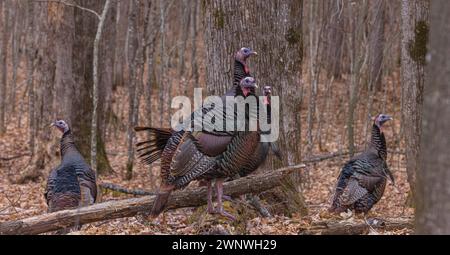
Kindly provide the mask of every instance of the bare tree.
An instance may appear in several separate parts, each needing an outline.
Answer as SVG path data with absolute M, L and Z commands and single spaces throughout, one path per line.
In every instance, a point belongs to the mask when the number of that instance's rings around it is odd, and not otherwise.
M 367 60 L 367 57 L 365 43 L 367 39 L 365 35 L 364 20 L 364 10 L 366 10 L 367 2 L 359 2 L 357 3 L 351 3 L 347 8 L 351 33 L 349 37 L 348 50 L 350 57 L 350 74 L 349 95 L 350 97 L 348 106 L 347 129 L 349 151 L 351 156 L 353 156 L 355 149 L 355 113 L 358 101 L 359 92 L 361 85 L 360 85 L 362 77 L 361 75 L 361 71 Z
M 384 48 L 384 30 L 385 18 L 384 20 L 385 12 L 385 0 L 374 0 L 369 2 L 369 44 L 369 58 L 368 62 L 369 68 L 369 89 L 377 88 L 380 89 L 381 83 L 382 68 Z
M 146 40 L 143 31 L 145 31 L 145 26 L 138 26 L 140 17 L 139 13 L 139 9 L 141 9 L 143 13 L 143 21 L 148 18 L 150 8 L 148 5 L 149 2 L 141 3 L 139 6 L 137 2 L 130 3 L 129 18 L 129 35 L 128 54 L 130 66 L 129 87 L 129 102 L 128 123 L 129 123 L 127 131 L 128 156 L 126 168 L 126 174 L 125 178 L 129 180 L 132 178 L 132 174 L 134 159 L 134 151 L 133 147 L 134 143 L 135 133 L 133 129 L 138 124 L 138 110 L 139 106 L 140 90 L 142 82 L 142 71 L 144 63 L 144 44 Z
M 320 58 L 320 51 L 322 43 L 322 34 L 323 28 L 325 24 L 322 18 L 323 2 L 311 1 L 309 4 L 309 9 L 308 13 L 309 17 L 309 64 L 310 82 L 308 112 L 307 123 L 308 121 L 307 130 L 307 142 L 308 140 L 307 153 L 310 157 L 314 145 L 313 142 L 313 125 L 316 119 L 318 86 L 321 68 L 322 68 Z
M 70 100 L 72 110 L 68 115 L 74 131 L 77 134 L 76 139 L 76 143 L 80 151 L 85 158 L 91 160 L 91 147 L 92 139 L 91 139 L 93 107 L 93 100 L 88 100 L 93 94 L 93 73 L 94 55 L 93 57 L 94 42 L 99 22 L 100 13 L 105 5 L 106 1 L 80 1 L 73 2 L 80 7 L 66 6 L 66 8 L 74 8 L 74 18 L 75 24 L 74 29 L 75 35 L 73 43 L 73 55 L 72 60 L 74 81 L 77 86 L 70 91 L 71 95 Z M 96 134 L 97 157 L 96 161 L 97 171 L 99 174 L 111 172 L 112 170 L 104 148 L 103 130 L 99 128 L 104 125 L 98 122 Z M 100 64 L 97 72 L 102 73 L 105 67 Z M 99 98 L 98 105 L 103 105 L 104 98 Z M 115 24 L 104 24 L 113 26 Z M 108 39 L 112 41 L 114 37 Z M 108 54 L 114 54 L 113 51 Z M 105 56 L 99 56 L 100 59 Z
M 7 55 L 9 32 L 9 9 L 6 1 L 1 1 L 0 6 L 0 14 L 2 25 L 0 56 L 0 90 L 0 136 L 6 132 L 6 124 L 5 119 L 7 92 L 7 78 L 8 74 L 7 63 Z
M 93 45 L 93 105 L 91 125 L 91 166 L 96 173 L 97 171 L 97 131 L 98 127 L 97 123 L 98 121 L 98 113 L 99 79 L 98 71 L 99 59 L 99 45 L 103 30 L 103 26 L 106 19 L 106 15 L 111 4 L 111 0 L 106 0 L 101 14 L 99 17 L 97 28 Z
M 344 48 L 344 17 L 343 13 L 344 7 L 344 0 L 332 0 L 330 6 L 330 12 L 329 10 L 330 20 L 328 21 L 327 38 L 327 56 L 326 67 L 329 74 L 336 78 L 340 78 L 342 74 L 342 56 Z
M 410 185 L 412 198 L 414 198 L 415 192 L 416 173 L 418 169 L 418 164 L 417 160 L 419 156 L 420 145 L 423 92 L 425 73 L 425 63 L 426 47 L 428 35 L 428 23 L 429 1 L 423 1 L 419 0 L 413 1 L 406 0 L 402 2 L 402 33 L 401 46 L 402 44 L 401 65 L 402 95 L 403 100 L 402 105 L 402 124 L 404 133 L 407 167 L 408 181 Z
M 450 100 L 450 89 L 448 85 L 450 70 L 450 50 L 449 46 L 450 42 L 450 2 L 445 0 L 432 1 L 430 17 L 430 38 L 428 60 L 426 70 L 427 74 L 425 79 L 422 128 L 423 132 L 420 138 L 419 162 L 415 161 L 419 166 L 417 171 L 416 220 L 416 234 L 450 234 L 450 188 L 449 163 L 448 159 L 450 144 L 448 133 L 450 126 Z M 407 139 L 415 139 L 416 137 L 407 137 Z

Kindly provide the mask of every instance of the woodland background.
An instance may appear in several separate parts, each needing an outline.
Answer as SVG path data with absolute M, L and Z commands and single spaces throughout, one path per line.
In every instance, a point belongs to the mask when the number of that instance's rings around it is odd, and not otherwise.
M 429 66 L 430 85 L 442 100 L 432 100 L 422 113 L 427 52 L 431 49 L 448 57 L 449 5 L 446 1 L 434 1 L 418 0 L 389 1 L 385 0 L 329 0 L 325 1 L 301 0 L 272 1 L 234 0 L 113 0 L 107 1 L 85 0 L 46 1 L 42 0 L 0 0 L 0 221 L 12 220 L 45 213 L 46 208 L 43 192 L 48 172 L 59 163 L 59 133 L 49 128 L 49 124 L 58 117 L 71 123 L 78 147 L 99 175 L 98 183 L 113 183 L 131 189 L 157 190 L 159 165 L 150 168 L 138 163 L 134 146 L 138 139 L 132 127 L 139 125 L 168 127 L 171 112 L 170 103 L 173 96 L 182 95 L 193 96 L 193 87 L 204 87 L 206 95 L 222 95 L 231 85 L 233 53 L 245 45 L 260 53 L 249 60 L 250 69 L 260 85 L 271 85 L 281 104 L 281 128 L 279 144 L 283 155 L 283 163 L 271 155 L 260 171 L 269 171 L 283 166 L 307 163 L 306 169 L 294 177 L 291 187 L 283 187 L 257 195 L 271 217 L 264 217 L 247 204 L 229 204 L 229 209 L 239 211 L 242 219 L 235 223 L 205 217 L 204 208 L 179 209 L 167 212 L 162 224 L 144 222 L 134 217 L 88 224 L 78 233 L 97 234 L 179 233 L 184 234 L 199 234 L 213 227 L 234 234 L 297 234 L 323 220 L 340 220 L 326 213 L 336 178 L 344 162 L 355 153 L 363 149 L 370 136 L 371 116 L 381 113 L 391 114 L 395 120 L 388 124 L 385 132 L 389 150 L 388 163 L 396 179 L 396 186 L 388 185 L 384 197 L 372 210 L 375 217 L 413 220 L 415 207 L 419 214 L 438 219 L 436 225 L 417 222 L 417 229 L 423 233 L 442 233 L 450 230 L 450 219 L 442 217 L 438 212 L 450 207 L 448 201 L 435 206 L 431 201 L 445 201 L 445 192 L 428 200 L 425 194 L 439 194 L 438 188 L 448 186 L 450 180 L 438 177 L 445 174 L 444 161 L 435 162 L 433 171 L 422 174 L 420 164 L 447 151 L 421 149 L 420 142 L 423 137 L 439 142 L 437 130 L 422 134 L 422 119 L 425 115 L 430 122 L 448 109 L 448 86 L 442 82 L 448 74 L 449 62 L 442 59 L 440 66 Z M 132 196 L 102 188 L 102 201 L 121 199 Z M 404 227 L 377 232 L 389 234 L 411 234 L 414 228 L 410 224 Z M 97 29 L 102 22 L 102 32 L 100 38 Z M 108 1 L 106 16 L 101 16 Z M 444 121 L 435 127 L 445 127 Z

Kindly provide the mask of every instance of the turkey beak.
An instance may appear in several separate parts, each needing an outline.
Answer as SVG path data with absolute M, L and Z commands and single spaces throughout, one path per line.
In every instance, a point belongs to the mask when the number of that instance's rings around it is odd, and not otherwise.
M 387 116 L 388 118 L 388 120 L 393 120 L 393 117 L 389 116 Z
M 54 123 L 51 123 L 49 127 L 52 127 L 57 125 L 53 122 Z
M 253 55 L 257 56 L 259 54 L 255 51 L 253 51 L 252 50 L 251 55 Z

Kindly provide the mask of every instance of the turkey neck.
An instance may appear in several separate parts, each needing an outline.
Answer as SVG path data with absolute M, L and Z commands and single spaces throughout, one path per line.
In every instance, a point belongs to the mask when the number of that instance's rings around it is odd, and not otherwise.
M 65 132 L 62 137 L 60 141 L 60 149 L 62 158 L 65 154 L 66 154 L 68 150 L 72 148 L 74 149 L 76 148 L 75 145 L 73 136 L 71 132 L 71 130 Z
M 270 97 L 268 97 L 267 100 L 268 100 L 268 104 L 263 104 L 263 108 L 264 106 L 265 108 L 262 112 L 261 110 L 261 114 L 264 114 L 265 112 L 266 116 L 267 124 L 271 125 L 271 108 Z M 258 130 L 260 130 L 260 124 L 259 126 L 260 116 L 259 118 L 260 111 L 258 111 Z M 270 134 L 271 131 L 270 130 L 268 131 L 259 131 L 263 134 Z
M 376 149 L 376 150 L 381 158 L 386 159 L 387 155 L 386 143 L 384 134 L 376 124 L 373 124 L 372 131 L 371 140 L 370 144 L 372 148 Z
M 243 63 L 237 60 L 235 60 L 234 67 L 234 78 L 233 85 L 235 86 L 239 86 L 240 81 L 244 78 L 248 76 L 250 76 L 249 71 L 246 71 L 246 69 L 248 70 L 245 63 Z

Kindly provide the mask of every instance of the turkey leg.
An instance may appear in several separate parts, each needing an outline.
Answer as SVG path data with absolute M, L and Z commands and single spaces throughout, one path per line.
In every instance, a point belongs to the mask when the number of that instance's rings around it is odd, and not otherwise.
M 233 220 L 237 219 L 232 215 L 224 210 L 222 202 L 223 194 L 223 179 L 218 179 L 215 184 L 217 193 L 217 196 L 218 208 L 216 212 L 221 215 L 226 217 L 232 220 Z
M 212 200 L 212 182 L 210 181 L 208 181 L 207 186 L 207 209 L 208 213 L 213 214 L 215 212 Z

